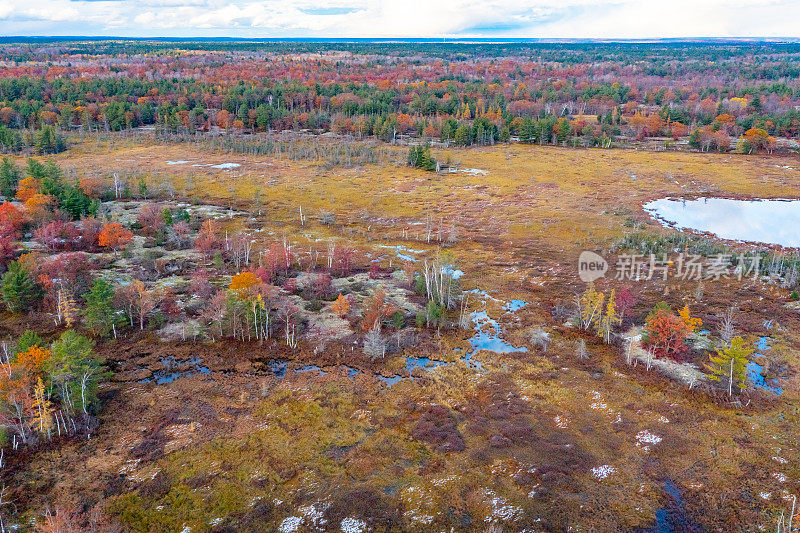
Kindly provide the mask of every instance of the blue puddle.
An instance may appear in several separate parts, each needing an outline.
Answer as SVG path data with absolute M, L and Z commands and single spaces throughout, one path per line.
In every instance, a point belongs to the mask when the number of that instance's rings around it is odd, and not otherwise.
M 404 261 L 415 262 L 418 260 L 411 254 L 418 254 L 423 252 L 419 250 L 408 249 L 404 246 L 400 245 L 395 246 L 383 245 L 382 248 L 386 248 L 394 250 L 396 253 L 396 257 Z
M 752 383 L 754 387 L 768 391 L 778 396 L 782 395 L 783 389 L 777 383 L 776 379 L 771 379 L 768 383 L 762 373 L 763 366 L 753 361 L 747 363 L 746 369 L 748 378 Z M 762 352 L 766 351 L 770 349 L 769 343 L 770 337 L 760 337 L 756 344 L 756 349 Z M 763 354 L 758 353 L 757 356 L 763 356 Z
M 414 368 L 419 368 L 427 371 L 440 366 L 445 366 L 450 363 L 431 359 L 426 357 L 406 357 L 406 363 L 405 368 L 410 373 Z M 406 378 L 397 374 L 389 377 L 378 374 L 375 376 L 388 386 L 393 385 L 405 379 L 411 379 L 413 382 L 413 376 Z
M 196 356 L 184 361 L 177 361 L 172 357 L 165 357 L 160 360 L 165 369 L 153 372 L 152 377 L 141 380 L 138 383 L 147 383 L 154 382 L 158 385 L 168 384 L 173 382 L 177 379 L 197 374 L 210 375 L 210 368 L 201 365 L 201 359 Z
M 509 312 L 514 312 L 528 305 L 528 302 L 521 300 L 513 299 L 506 305 L 505 309 Z
M 274 376 L 280 379 L 285 377 L 288 366 L 288 362 L 284 360 L 277 360 L 273 359 L 267 362 L 267 366 L 270 372 L 272 372 Z
M 295 370 L 295 373 L 312 372 L 317 372 L 319 376 L 324 376 L 327 372 L 323 371 L 321 368 L 316 365 L 307 365 Z
M 403 379 L 403 377 L 399 375 L 388 377 L 382 375 L 376 374 L 376 377 L 383 382 L 388 386 L 389 386 L 393 385 L 399 382 Z
M 455 280 L 459 279 L 464 275 L 463 271 L 454 268 L 450 265 L 442 267 L 441 272 L 442 274 L 450 277 Z
M 769 349 L 770 349 L 769 342 L 769 337 L 760 337 L 758 341 L 757 340 L 756 348 L 761 351 L 765 351 Z
M 410 372 L 415 368 L 420 368 L 424 370 L 427 370 L 441 366 L 445 366 L 448 364 L 446 362 L 435 360 L 425 357 L 406 357 L 406 369 Z
M 674 533 L 690 531 L 697 531 L 697 525 L 690 520 L 685 509 L 685 501 L 682 497 L 678 488 L 674 481 L 670 479 L 666 479 L 664 483 L 664 490 L 666 494 L 672 498 L 674 504 L 663 508 L 657 509 L 655 513 L 655 526 L 644 531 L 648 533 Z
M 476 333 L 469 341 L 473 349 L 462 358 L 468 365 L 480 369 L 480 362 L 472 363 L 470 360 L 478 351 L 483 350 L 491 351 L 497 353 L 528 352 L 527 347 L 516 347 L 504 340 L 500 337 L 501 329 L 497 321 L 489 317 L 486 311 L 475 311 L 470 315 L 475 325 Z

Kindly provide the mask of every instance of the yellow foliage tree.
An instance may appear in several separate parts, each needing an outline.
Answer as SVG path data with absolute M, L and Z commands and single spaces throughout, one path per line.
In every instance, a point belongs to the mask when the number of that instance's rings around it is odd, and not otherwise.
M 605 308 L 605 312 L 601 318 L 597 321 L 597 330 L 598 336 L 602 337 L 606 343 L 610 343 L 614 326 L 620 324 L 622 320 L 617 308 L 615 297 L 615 291 L 612 289 L 607 301 Z
M 71 327 L 75 320 L 78 314 L 78 309 L 75 301 L 68 290 L 62 284 L 57 294 L 57 315 L 59 322 L 63 321 L 67 327 Z
M 590 329 L 596 322 L 600 320 L 603 310 L 603 306 L 605 299 L 604 293 L 596 291 L 592 282 L 579 298 L 578 301 L 581 326 L 586 330 Z
M 50 202 L 50 197 L 46 195 L 39 193 L 35 193 L 28 197 L 25 201 L 25 205 L 32 217 L 33 216 L 41 215 Z
M 33 424 L 41 434 L 48 433 L 53 424 L 52 415 L 53 409 L 50 401 L 46 398 L 43 380 L 39 376 L 34 390 L 33 412 L 34 412 Z
M 735 386 L 740 390 L 745 390 L 747 387 L 747 365 L 750 357 L 754 350 L 746 340 L 739 336 L 735 336 L 731 341 L 730 347 L 721 350 L 717 348 L 716 355 L 710 355 L 710 363 L 705 365 L 706 369 L 710 371 L 709 380 L 727 383 L 729 396 L 733 394 L 733 387 Z
M 688 329 L 692 332 L 696 332 L 702 324 L 702 319 L 695 317 L 691 317 L 690 312 L 688 305 L 686 305 L 677 312 L 686 325 Z

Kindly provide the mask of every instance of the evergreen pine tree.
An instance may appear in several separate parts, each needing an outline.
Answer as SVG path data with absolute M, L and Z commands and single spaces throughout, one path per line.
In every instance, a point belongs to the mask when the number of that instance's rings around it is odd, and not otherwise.
M 2 285 L 0 289 L 4 301 L 9 310 L 13 312 L 24 312 L 30 310 L 42 299 L 43 293 L 42 289 L 36 281 L 32 278 L 28 272 L 19 262 L 16 261 L 9 264 L 9 269 L 2 277 Z

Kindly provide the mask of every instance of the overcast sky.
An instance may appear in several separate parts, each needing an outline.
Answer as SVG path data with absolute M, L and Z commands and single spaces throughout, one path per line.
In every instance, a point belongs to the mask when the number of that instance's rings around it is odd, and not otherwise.
M 15 35 L 203 36 L 256 37 L 438 37 L 618 38 L 691 37 L 800 37 L 800 0 L 678 0 L 668 1 L 636 0 L 256 0 L 0 0 L 0 35 Z

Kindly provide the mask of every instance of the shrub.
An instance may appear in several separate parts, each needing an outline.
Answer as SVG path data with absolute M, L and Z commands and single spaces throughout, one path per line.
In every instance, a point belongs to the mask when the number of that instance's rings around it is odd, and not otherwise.
M 39 303 L 43 297 L 43 292 L 42 288 L 19 262 L 15 261 L 10 264 L 7 272 L 3 275 L 1 288 L 3 300 L 10 311 L 15 312 L 24 312 L 29 310 Z
M 413 438 L 429 444 L 438 452 L 458 452 L 465 450 L 465 444 L 462 436 L 457 427 L 456 420 L 447 407 L 439 405 L 434 405 L 429 408 L 420 418 L 410 433 Z

